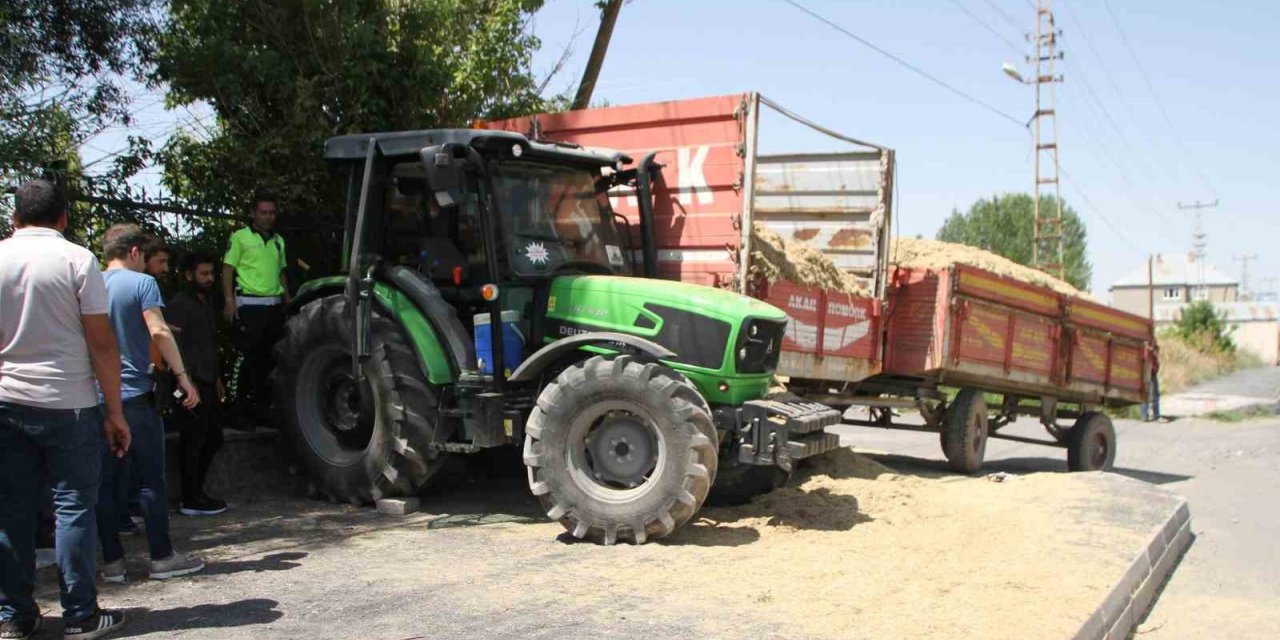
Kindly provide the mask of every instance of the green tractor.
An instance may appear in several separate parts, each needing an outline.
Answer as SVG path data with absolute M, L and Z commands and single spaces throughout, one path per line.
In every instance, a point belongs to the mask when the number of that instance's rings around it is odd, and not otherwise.
M 734 292 L 657 279 L 649 180 L 657 169 L 649 155 L 634 169 L 624 155 L 536 141 L 510 132 L 449 129 L 336 137 L 326 142 L 325 155 L 346 176 L 347 194 L 342 275 L 307 281 L 292 302 L 273 377 L 280 416 L 319 493 L 354 504 L 421 493 L 447 457 L 505 445 L 521 445 L 530 488 L 550 516 L 580 540 L 646 542 L 667 535 L 693 517 L 711 493 L 733 503 L 773 488 L 799 459 L 836 447 L 837 438 L 822 431 L 840 416 L 823 405 L 765 400 L 788 318 L 777 308 Z M 641 202 L 641 259 L 631 247 L 632 225 L 610 209 L 608 191 L 621 184 L 635 188 Z

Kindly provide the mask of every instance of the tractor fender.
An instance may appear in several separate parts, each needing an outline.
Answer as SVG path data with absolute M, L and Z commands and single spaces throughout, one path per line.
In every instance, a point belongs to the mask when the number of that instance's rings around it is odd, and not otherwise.
M 590 332 L 560 339 L 545 346 L 527 358 L 508 379 L 509 382 L 518 383 L 536 380 L 542 371 L 572 352 L 586 346 L 619 347 L 632 350 L 656 360 L 674 358 L 677 354 L 650 340 L 632 335 L 613 332 Z
M 383 272 L 386 280 L 412 301 L 415 306 L 425 315 L 448 351 L 453 365 L 455 374 L 474 369 L 476 361 L 475 346 L 471 336 L 460 321 L 453 306 L 445 301 L 434 284 L 420 276 L 414 271 L 402 266 L 395 266 Z
M 375 286 L 374 301 L 377 309 L 398 326 L 418 353 L 421 367 L 430 382 L 434 384 L 446 384 L 456 379 L 456 366 L 432 319 L 418 305 L 407 293 L 389 284 L 380 282 Z M 291 317 L 309 302 L 333 295 L 342 295 L 347 278 L 340 276 L 311 281 L 303 286 L 286 307 L 286 314 Z

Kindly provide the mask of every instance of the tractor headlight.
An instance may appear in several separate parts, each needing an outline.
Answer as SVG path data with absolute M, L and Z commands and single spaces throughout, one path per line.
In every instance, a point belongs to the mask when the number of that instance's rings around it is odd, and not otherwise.
M 785 322 L 758 318 L 750 318 L 745 321 L 739 333 L 736 354 L 736 370 L 741 373 L 768 373 L 774 371 L 780 357 L 780 345 L 785 327 Z

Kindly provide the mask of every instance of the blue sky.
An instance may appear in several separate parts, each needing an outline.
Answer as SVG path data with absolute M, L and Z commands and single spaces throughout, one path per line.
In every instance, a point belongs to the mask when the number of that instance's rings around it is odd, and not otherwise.
M 1177 203 L 1219 198 L 1221 207 L 1205 211 L 1209 261 L 1239 277 L 1238 255 L 1258 254 L 1250 269 L 1250 282 L 1258 289 L 1280 273 L 1280 252 L 1269 251 L 1280 232 L 1275 216 L 1276 150 L 1280 148 L 1280 91 L 1275 84 L 1280 45 L 1273 32 L 1280 19 L 1280 3 L 1266 1 L 1209 3 L 1180 0 L 1109 0 L 1115 21 L 1102 0 L 1055 0 L 1066 81 L 1057 89 L 1062 161 L 1076 188 L 1064 183 L 1063 195 L 1082 215 L 1089 229 L 1095 293 L 1142 264 L 1148 252 L 1188 252 L 1195 222 Z M 622 10 L 594 99 L 617 105 L 755 90 L 811 119 L 848 134 L 897 149 L 899 165 L 897 215 L 901 233 L 932 236 L 950 211 L 996 193 L 1032 190 L 1031 141 L 1024 129 L 931 83 L 780 0 L 630 0 Z M 806 7 L 999 110 L 1025 120 L 1033 111 L 1033 93 L 1000 73 L 1002 62 L 1021 62 L 1009 42 L 1024 43 L 1015 23 L 1027 31 L 1035 26 L 1030 0 L 797 0 Z M 571 56 L 548 90 L 565 91 L 577 82 L 599 19 L 592 0 L 549 0 L 532 25 L 544 44 L 533 66 L 546 74 L 569 45 Z M 159 141 L 178 126 L 197 132 L 208 112 L 166 112 L 153 95 L 139 96 L 141 130 Z M 761 146 L 771 152 L 829 147 L 822 139 L 787 127 L 783 135 L 770 136 L 763 122 Z M 88 162 L 119 146 L 122 132 L 109 132 L 83 149 Z M 1134 49 L 1146 79 L 1121 39 L 1117 22 Z M 1178 135 L 1167 125 L 1146 78 Z M 141 181 L 154 184 L 154 170 Z
M 1110 0 L 1111 6 L 1178 135 L 1172 135 L 1102 0 L 1058 0 L 1054 2 L 1066 57 L 1058 103 L 1063 167 L 1094 207 L 1064 182 L 1064 198 L 1080 211 L 1089 229 L 1095 292 L 1142 264 L 1147 253 L 1189 251 L 1194 219 L 1176 203 L 1220 198 L 1220 208 L 1206 211 L 1209 259 L 1226 272 L 1240 274 L 1235 255 L 1259 254 L 1249 271 L 1256 289 L 1263 277 L 1280 275 L 1280 253 L 1269 251 L 1280 232 L 1275 216 L 1275 151 L 1280 148 L 1280 91 L 1274 82 L 1280 47 L 1273 30 L 1280 21 L 1280 2 L 1207 3 L 1178 0 Z M 965 208 L 978 197 L 1032 189 L 1031 138 L 1019 127 L 954 95 L 779 0 L 632 0 L 623 7 L 594 99 L 622 104 L 756 90 L 801 114 L 837 130 L 897 149 L 900 195 L 897 214 L 902 233 L 933 235 L 952 208 Z M 963 10 L 1014 43 L 1024 42 L 1008 18 L 1034 29 L 1034 13 L 1028 0 L 928 0 L 887 2 L 799 0 L 806 7 L 998 109 L 1024 119 L 1033 112 L 1033 93 L 1000 73 L 1002 62 L 1016 62 L 1018 53 Z M 550 85 L 559 91 L 575 82 L 591 46 L 597 14 L 589 0 L 550 0 L 537 19 L 534 30 L 544 43 L 534 67 L 546 72 L 571 40 L 574 51 L 564 73 Z M 809 149 L 821 143 L 817 138 L 769 139 L 762 123 L 762 147 Z M 1105 216 L 1120 233 L 1113 232 L 1099 216 Z

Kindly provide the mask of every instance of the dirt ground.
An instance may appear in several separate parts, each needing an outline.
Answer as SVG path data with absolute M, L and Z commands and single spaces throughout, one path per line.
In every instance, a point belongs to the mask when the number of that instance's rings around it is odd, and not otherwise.
M 1041 473 L 990 480 L 935 473 L 898 474 L 864 457 L 843 451 L 798 473 L 790 486 L 744 507 L 706 509 L 693 524 L 654 545 L 610 547 L 569 543 L 558 524 L 546 522 L 524 485 L 516 457 L 501 461 L 508 472 L 442 487 L 424 502 L 424 512 L 399 519 L 356 508 L 279 495 L 256 501 L 239 500 L 228 514 L 202 519 L 174 516 L 175 542 L 206 555 L 210 567 L 200 576 L 160 583 L 143 578 L 141 540 L 131 540 L 130 584 L 102 587 L 103 605 L 130 609 L 131 622 L 122 637 L 241 638 L 357 637 L 368 638 L 678 638 L 691 637 L 834 638 L 1070 638 L 1126 567 L 1170 498 L 1143 483 L 1108 474 Z M 56 613 L 56 585 L 47 571 L 41 584 L 42 607 Z

